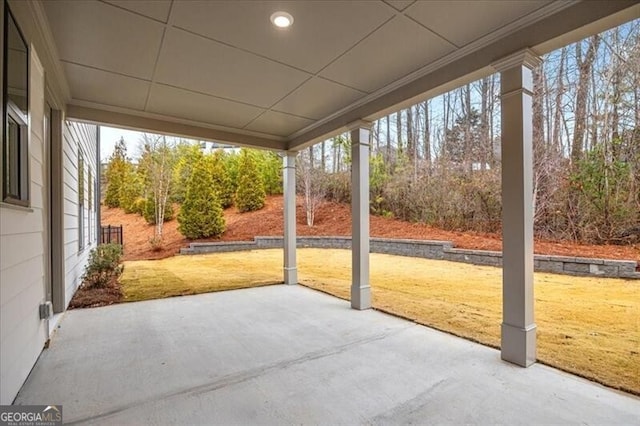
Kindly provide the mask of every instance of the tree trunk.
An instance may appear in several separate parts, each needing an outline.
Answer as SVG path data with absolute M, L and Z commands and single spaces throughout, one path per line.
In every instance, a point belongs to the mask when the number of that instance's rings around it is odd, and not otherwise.
M 397 148 L 398 154 L 399 154 L 403 153 L 402 132 L 402 111 L 398 111 L 396 114 L 396 128 Z
M 463 108 L 465 116 L 464 127 L 463 162 L 467 169 L 469 174 L 471 174 L 473 170 L 472 145 L 472 139 L 471 106 L 471 89 L 470 84 L 468 84 L 462 88 L 463 94 Z
M 424 157 L 426 162 L 427 170 L 428 174 L 430 174 L 431 162 L 431 144 L 430 131 L 431 133 L 430 124 L 430 107 L 432 101 L 428 100 L 423 102 L 424 114 Z
M 554 110 L 553 133 L 552 137 L 554 149 L 558 152 L 562 152 L 562 139 L 561 134 L 562 130 L 561 126 L 562 120 L 563 98 L 565 89 L 564 86 L 564 69 L 566 58 L 566 47 L 561 50 L 556 82 L 556 89 Z
M 440 158 L 445 157 L 447 152 L 447 147 L 446 134 L 449 129 L 449 125 L 450 117 L 449 118 L 451 108 L 450 105 L 450 97 L 451 97 L 450 93 L 447 93 L 442 96 L 444 121 L 442 140 L 442 145 L 440 149 Z
M 591 70 L 600 41 L 599 34 L 589 38 L 587 51 L 583 59 L 582 56 L 582 42 L 576 43 L 576 61 L 578 65 L 579 76 L 576 97 L 576 105 L 574 131 L 571 152 L 571 156 L 572 164 L 575 166 L 582 157 L 584 142 L 584 138 L 587 121 L 586 111 L 587 107 L 587 99 L 591 77 Z
M 391 145 L 390 124 L 390 115 L 387 115 L 386 118 L 386 155 L 386 162 L 390 162 L 391 160 Z
M 489 79 L 490 77 L 482 78 L 480 87 L 481 97 L 480 125 L 481 151 L 481 168 L 483 169 L 490 163 L 489 159 L 491 158 L 491 146 L 489 132 Z
M 407 154 L 409 158 L 413 166 L 416 160 L 415 151 L 414 131 L 413 126 L 413 108 L 409 107 L 406 111 L 406 117 L 407 139 Z

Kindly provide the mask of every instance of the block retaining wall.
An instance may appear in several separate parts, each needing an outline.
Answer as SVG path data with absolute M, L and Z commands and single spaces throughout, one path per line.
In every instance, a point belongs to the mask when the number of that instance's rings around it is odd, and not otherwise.
M 440 241 L 375 238 L 370 238 L 370 252 L 440 260 L 444 260 L 497 267 L 502 266 L 502 252 L 462 249 L 454 248 L 452 242 Z M 627 260 L 614 260 L 558 256 L 534 255 L 534 267 L 535 271 L 582 276 L 595 276 L 640 279 L 640 272 L 637 272 L 638 262 Z M 258 249 L 283 248 L 283 237 L 256 237 L 253 242 L 219 242 L 191 243 L 189 248 L 180 249 L 180 254 L 196 254 L 237 251 Z M 318 248 L 351 249 L 351 237 L 303 237 L 297 237 L 297 248 Z

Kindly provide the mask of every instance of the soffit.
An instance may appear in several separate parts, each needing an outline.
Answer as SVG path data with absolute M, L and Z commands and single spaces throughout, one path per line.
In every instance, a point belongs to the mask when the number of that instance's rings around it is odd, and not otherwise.
M 116 112 L 108 117 L 138 116 L 157 120 L 225 130 L 224 135 L 251 135 L 250 141 L 270 140 L 287 148 L 287 141 L 295 139 L 295 145 L 316 127 L 329 123 L 337 116 L 351 117 L 345 111 L 356 111 L 366 103 L 367 118 L 379 102 L 381 108 L 406 100 L 394 97 L 378 102 L 389 93 L 394 93 L 417 78 L 469 57 L 469 64 L 487 65 L 473 55 L 489 45 L 504 40 L 504 46 L 531 47 L 530 38 L 540 42 L 545 41 L 541 35 L 524 36 L 517 32 L 538 21 L 553 22 L 544 28 L 559 29 L 564 23 L 554 21 L 554 15 L 577 4 L 581 14 L 589 14 L 587 3 L 556 1 L 386 1 L 144 1 L 59 0 L 42 2 L 71 91 L 69 104 L 91 109 L 91 118 L 101 110 Z M 283 9 L 294 16 L 293 27 L 278 31 L 269 21 L 270 14 Z M 619 9 L 634 2 L 614 1 Z M 599 8 L 611 7 L 612 2 L 598 3 Z
M 431 0 L 427 2 L 419 1 L 414 3 L 405 11 L 407 15 L 458 47 L 462 47 L 489 34 L 494 30 L 499 29 L 545 6 L 552 1 L 526 0 L 511 1 L 497 0 Z

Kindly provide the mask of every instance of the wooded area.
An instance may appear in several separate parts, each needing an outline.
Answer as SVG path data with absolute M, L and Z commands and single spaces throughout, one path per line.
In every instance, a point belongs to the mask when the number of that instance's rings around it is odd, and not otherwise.
M 536 237 L 597 243 L 638 241 L 640 235 L 640 19 L 548 54 L 534 74 L 533 122 L 535 229 Z M 371 209 L 373 214 L 390 215 L 407 220 L 424 222 L 447 229 L 497 232 L 501 225 L 500 120 L 499 74 L 495 74 L 376 121 L 372 124 L 371 189 Z M 305 198 L 323 197 L 346 202 L 349 197 L 349 142 L 346 134 L 312 147 L 300 157 L 306 175 L 312 168 L 317 182 L 307 185 L 303 178 Z
M 634 243 L 640 240 L 640 19 L 546 55 L 541 66 L 534 71 L 533 123 L 535 230 L 537 238 L 595 243 Z M 371 213 L 416 222 L 422 222 L 448 230 L 498 232 L 501 226 L 500 85 L 498 73 L 375 121 L 371 126 L 370 189 Z M 161 243 L 163 221 L 174 217 L 173 202 L 183 205 L 179 218 L 185 237 L 194 238 L 220 235 L 225 230 L 220 211 L 234 203 L 242 212 L 262 208 L 265 194 L 282 193 L 281 160 L 276 153 L 251 150 L 206 151 L 201 144 L 146 134 L 140 142 L 141 155 L 137 166 L 128 158 L 123 140 L 118 144 L 108 164 L 105 204 L 141 214 L 156 226 L 157 244 Z M 313 225 L 315 208 L 325 200 L 350 202 L 350 143 L 348 135 L 341 135 L 302 151 L 298 157 L 298 193 L 303 197 L 307 224 Z M 211 226 L 201 223 L 206 215 Z

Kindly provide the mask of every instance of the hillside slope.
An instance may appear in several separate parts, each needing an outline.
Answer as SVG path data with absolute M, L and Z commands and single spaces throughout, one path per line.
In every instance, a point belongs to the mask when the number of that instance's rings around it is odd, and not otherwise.
M 178 222 L 174 220 L 166 223 L 164 227 L 164 245 L 161 250 L 153 251 L 149 242 L 153 234 L 154 227 L 148 224 L 137 214 L 126 214 L 120 209 L 114 209 L 102 206 L 102 225 L 124 225 L 125 260 L 150 259 L 159 259 L 175 255 L 181 247 L 186 247 L 191 241 L 184 238 L 177 230 Z M 374 216 L 370 217 L 370 232 L 373 237 L 399 238 L 452 241 L 456 247 L 501 251 L 501 235 L 482 233 L 447 231 L 421 224 Z M 254 236 L 281 236 L 283 232 L 283 196 L 269 196 L 264 208 L 256 212 L 240 213 L 233 207 L 225 211 L 227 230 L 220 240 L 206 239 L 198 241 L 243 241 L 252 240 Z M 314 227 L 307 227 L 302 201 L 298 199 L 297 208 L 297 234 L 307 236 L 350 236 L 351 218 L 349 205 L 333 203 L 324 203 L 317 212 Z M 573 244 L 564 242 L 536 241 L 535 252 L 541 254 L 554 254 L 558 255 L 633 260 L 640 260 L 640 246 L 620 246 L 608 245 L 598 246 Z

